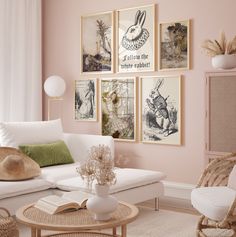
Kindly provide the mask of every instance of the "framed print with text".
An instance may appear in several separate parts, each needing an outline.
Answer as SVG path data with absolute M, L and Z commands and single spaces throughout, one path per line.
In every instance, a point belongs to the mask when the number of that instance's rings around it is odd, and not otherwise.
M 155 5 L 147 5 L 138 7 L 119 10 L 117 12 L 117 28 L 116 26 L 117 34 L 117 72 L 136 72 L 155 71 L 155 26 L 156 22 L 155 15 Z
M 103 12 L 105 13 L 100 13 L 92 15 L 84 16 L 81 17 L 81 73 L 85 74 L 86 73 L 113 73 L 113 42 L 114 16 L 113 12 Z
M 149 76 L 140 78 L 141 82 L 141 115 L 140 113 L 141 126 L 140 133 L 141 141 L 147 143 L 165 144 L 176 145 L 181 145 L 181 76 Z
M 75 108 L 75 120 L 80 121 L 97 121 L 97 80 L 95 79 L 84 79 L 82 80 L 76 80 L 75 83 L 75 100 L 74 104 Z
M 176 70 L 181 69 L 186 70 L 190 68 L 190 20 L 185 20 L 183 21 L 178 21 L 170 23 L 161 23 L 159 26 L 159 58 L 158 60 L 159 70 Z
M 101 87 L 100 91 L 101 111 L 101 131 L 102 135 L 110 135 L 115 139 L 121 141 L 136 141 L 136 77 L 125 77 L 123 78 L 105 78 L 100 81 Z

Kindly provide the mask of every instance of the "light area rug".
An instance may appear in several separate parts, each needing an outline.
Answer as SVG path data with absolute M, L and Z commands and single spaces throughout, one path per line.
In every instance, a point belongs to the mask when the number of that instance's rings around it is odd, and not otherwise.
M 138 218 L 127 226 L 127 237 L 196 237 L 196 228 L 199 216 L 178 212 L 160 209 L 162 210 L 156 211 L 152 209 L 144 207 L 139 207 L 140 212 Z M 232 236 L 230 232 L 222 230 L 216 231 L 209 230 L 207 233 L 209 237 L 227 237 Z M 30 237 L 30 229 L 20 225 L 20 237 Z M 49 232 L 43 232 L 43 234 L 49 234 Z

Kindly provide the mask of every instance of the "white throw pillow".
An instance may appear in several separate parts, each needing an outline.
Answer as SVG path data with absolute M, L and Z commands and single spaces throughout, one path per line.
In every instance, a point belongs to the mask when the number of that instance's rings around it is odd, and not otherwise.
M 236 190 L 236 164 L 230 174 L 228 182 L 228 187 L 233 189 Z
M 0 122 L 0 145 L 3 146 L 13 147 L 17 148 L 21 144 L 28 144 L 47 143 L 63 139 L 63 131 L 61 122 L 60 118 L 56 120 L 44 121 L 22 122 Z

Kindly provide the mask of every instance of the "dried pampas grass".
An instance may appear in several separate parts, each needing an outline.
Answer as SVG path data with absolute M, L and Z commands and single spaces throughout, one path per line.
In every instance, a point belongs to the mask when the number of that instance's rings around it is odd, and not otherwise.
M 83 164 L 76 169 L 80 176 L 87 181 L 88 186 L 91 186 L 94 180 L 96 180 L 98 185 L 112 185 L 116 183 L 116 175 L 113 170 L 114 168 L 114 161 L 112 158 L 111 151 L 109 147 L 105 145 L 101 144 L 98 145 L 100 146 L 92 146 L 89 151 L 88 158 Z
M 213 57 L 217 55 L 228 54 L 236 54 L 236 35 L 233 39 L 233 40 L 227 42 L 224 32 L 221 32 L 219 41 L 215 40 L 213 41 L 208 39 L 204 40 L 201 46 L 205 51 L 208 56 Z

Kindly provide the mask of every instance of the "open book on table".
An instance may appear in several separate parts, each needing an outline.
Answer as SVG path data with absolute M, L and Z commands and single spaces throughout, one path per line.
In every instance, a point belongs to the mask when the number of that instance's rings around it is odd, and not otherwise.
M 71 195 L 70 193 L 66 193 L 60 197 L 60 196 L 55 195 L 51 195 L 41 198 L 35 203 L 34 207 L 35 207 L 49 214 L 54 214 L 65 211 L 71 211 L 86 208 L 86 203 L 89 197 L 94 196 L 91 194 L 80 192 L 71 192 Z

